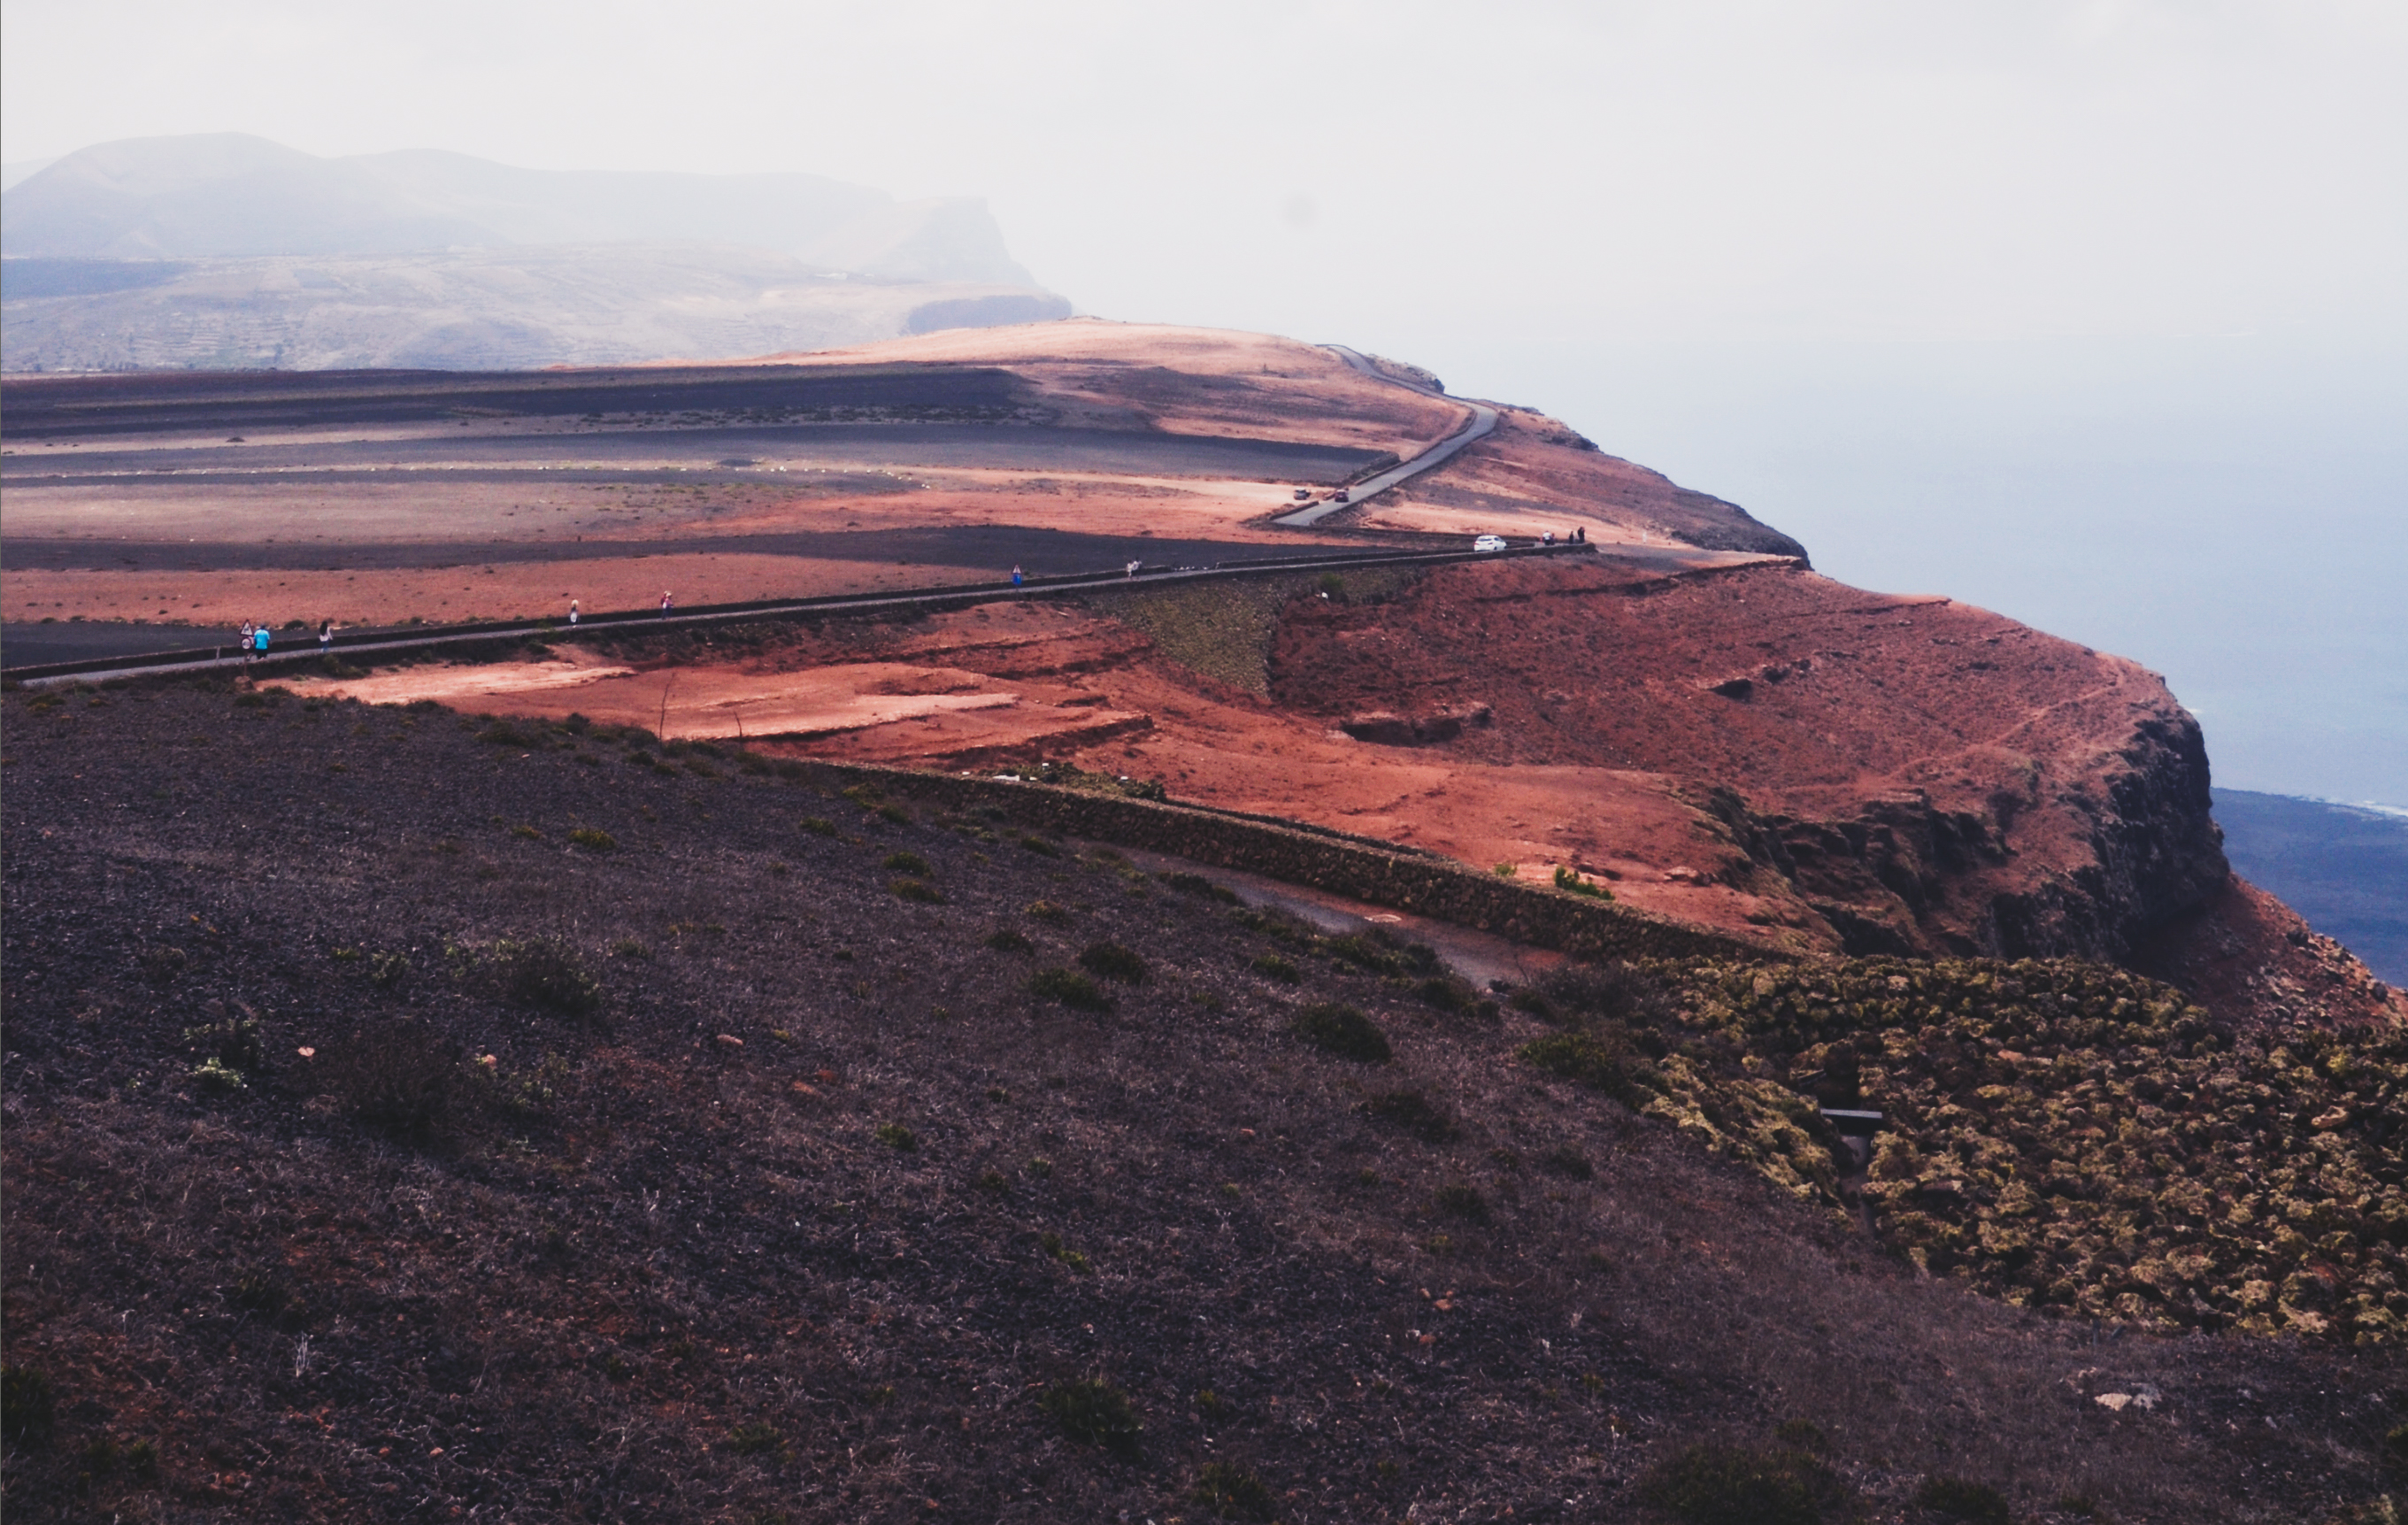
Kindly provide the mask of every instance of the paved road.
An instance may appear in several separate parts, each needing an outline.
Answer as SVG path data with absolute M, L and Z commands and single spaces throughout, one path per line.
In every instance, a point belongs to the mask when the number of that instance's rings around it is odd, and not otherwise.
M 1354 506 L 1383 491 L 1444 463 L 1465 448 L 1494 431 L 1498 420 L 1498 410 L 1466 399 L 1447 398 L 1471 410 L 1471 418 L 1464 426 L 1414 457 L 1349 488 L 1349 501 L 1326 500 L 1276 519 L 1275 523 L 1289 527 L 1310 527 L 1324 518 Z M 1381 371 L 1367 356 L 1342 346 L 1326 346 L 1353 369 L 1424 396 L 1443 396 Z
M 644 610 L 587 614 L 577 633 L 688 629 L 770 620 L 988 601 L 1014 597 L 1040 597 L 1178 582 L 1333 570 L 1370 566 L 1436 564 L 1498 557 L 1450 549 L 1440 552 L 1311 554 L 1245 564 L 1151 569 L 1134 583 L 1122 571 L 1041 579 L 1018 589 L 1002 584 L 961 584 L 882 595 L 825 597 L 785 603 L 764 603 L 697 610 L 665 617 Z M 529 639 L 563 640 L 572 633 L 552 620 L 494 623 L 412 636 L 361 632 L 335 638 L 334 651 L 342 656 L 437 651 L 445 646 Z M 241 669 L 245 665 L 238 657 L 194 651 L 71 664 L 75 671 L 25 668 L 7 669 L 9 679 L 36 687 L 175 672 Z M 248 665 L 251 672 L 263 678 L 279 669 L 320 659 L 315 640 L 307 634 L 293 631 L 269 656 Z M 1556 547 L 1513 550 L 1504 555 L 1582 554 L 1587 547 Z

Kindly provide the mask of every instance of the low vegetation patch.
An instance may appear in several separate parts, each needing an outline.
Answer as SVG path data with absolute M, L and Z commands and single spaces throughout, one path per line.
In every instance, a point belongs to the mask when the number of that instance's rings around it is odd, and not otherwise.
M 1698 1445 L 1684 1449 L 1656 1468 L 1642 1485 L 1641 1497 L 1684 1525 L 1818 1525 L 1843 1518 L 1851 1503 L 1847 1489 L 1819 1459 L 1804 1450 L 1763 1449 L 1717 1445 Z
M 1456 1130 L 1454 1119 L 1446 1111 L 1419 1089 L 1403 1089 L 1375 1095 L 1365 1101 L 1362 1109 L 1372 1120 L 1398 1129 L 1426 1142 L 1439 1143 L 1453 1137 Z
M 1067 969 L 1052 968 L 1039 971 L 1031 977 L 1028 987 L 1031 994 L 1039 999 L 1052 1000 L 1075 1010 L 1099 1013 L 1112 1010 L 1112 1001 L 1086 975 Z
M 498 941 L 484 951 L 483 963 L 503 996 L 516 1005 L 562 1016 L 583 1016 L 593 1014 L 601 1004 L 603 992 L 599 982 L 586 970 L 581 957 L 572 945 L 554 938 Z
M 1269 1488 L 1251 1471 L 1228 1461 L 1207 1462 L 1199 1471 L 1192 1495 L 1197 1504 L 1218 1519 L 1267 1524 L 1277 1518 L 1277 1500 Z M 1198 1399 L 1199 1408 L 1212 1395 L 1208 1388 Z
M 1311 1005 L 1298 1014 L 1290 1029 L 1301 1040 L 1335 1057 L 1370 1064 L 1385 1064 L 1392 1057 L 1392 1046 L 1378 1026 L 1359 1009 L 1347 1004 L 1331 1002 Z
M 1090 945 L 1079 955 L 1079 963 L 1093 974 L 1127 985 L 1141 985 L 1147 977 L 1147 963 L 1139 954 L 1116 942 L 1103 942 Z
M 1233 904 L 1239 903 L 1240 899 L 1235 892 L 1201 875 L 1190 872 L 1166 872 L 1157 876 L 1164 884 L 1180 894 Z
M 1935 1476 L 1925 1481 L 1914 1497 L 1915 1506 L 1939 1518 L 1962 1525 L 2013 1525 L 2013 1515 L 2003 1495 L 1993 1486 L 1949 1476 Z
M 1302 976 L 1297 965 L 1290 960 L 1276 955 L 1266 955 L 1254 959 L 1250 966 L 1253 971 L 1267 978 L 1289 985 L 1300 984 Z
M 1130 1456 L 1137 1454 L 1143 1427 L 1125 1392 L 1106 1379 L 1098 1377 L 1058 1382 L 1044 1390 L 1039 1404 L 1071 1440 Z

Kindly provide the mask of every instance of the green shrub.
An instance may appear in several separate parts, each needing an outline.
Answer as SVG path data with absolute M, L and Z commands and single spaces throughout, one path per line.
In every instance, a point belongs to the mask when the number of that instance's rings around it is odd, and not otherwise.
M 1040 1396 L 1039 1404 L 1070 1439 L 1126 1455 L 1137 1452 L 1142 1427 L 1125 1393 L 1104 1378 L 1065 1380 L 1052 1386 Z
M 777 1450 L 783 1445 L 783 1437 L 780 1431 L 764 1421 L 752 1421 L 738 1426 L 729 1431 L 725 1442 L 726 1447 L 737 1454 L 749 1456 Z
M 569 831 L 567 839 L 573 845 L 597 852 L 607 852 L 615 850 L 618 844 L 610 833 L 595 828 L 579 827 Z
M 1443 962 L 1433 949 L 1425 944 L 1401 942 L 1382 928 L 1339 937 L 1312 937 L 1309 946 L 1324 956 L 1378 975 L 1427 977 L 1443 973 Z
M 1057 1233 L 1048 1231 L 1039 1234 L 1039 1246 L 1047 1256 L 1079 1274 L 1092 1274 L 1092 1266 L 1087 1257 L 1076 1250 L 1069 1248 Z
M 1078 959 L 1082 966 L 1097 976 L 1131 985 L 1142 984 L 1148 975 L 1145 960 L 1134 951 L 1113 942 L 1104 942 L 1092 944 L 1081 953 Z
M 1204 899 L 1215 899 L 1229 904 L 1239 903 L 1239 897 L 1235 892 L 1198 874 L 1188 872 L 1166 872 L 1157 875 L 1158 879 L 1178 893 Z
M 1952 1521 L 1958 1521 L 1965 1525 L 2012 1525 L 2012 1514 L 2004 1498 L 1995 1487 L 1954 1477 L 1937 1476 L 1927 1479 L 1914 1496 L 1915 1506 Z
M 1039 971 L 1031 977 L 1028 987 L 1031 994 L 1040 999 L 1054 1000 L 1072 1009 L 1098 1013 L 1111 1011 L 1112 1001 L 1085 975 L 1066 969 L 1051 968 Z
M 1025 953 L 1033 951 L 1035 945 L 1025 935 L 1012 928 L 1006 928 L 991 932 L 982 942 L 990 950 L 1006 953 Z
M 1031 902 L 1025 908 L 1025 914 L 1036 921 L 1057 926 L 1067 924 L 1069 914 L 1066 909 L 1051 901 L 1041 899 Z
M 245 1075 L 213 1056 L 190 1071 L 190 1077 L 205 1095 L 222 1096 L 246 1088 Z
M 206 1056 L 227 1071 L 236 1072 L 236 1084 L 238 1088 L 241 1073 L 257 1070 L 265 1057 L 256 1019 L 247 1018 L 231 1018 L 184 1029 L 183 1036 L 188 1050 Z
M 838 827 L 826 818 L 818 816 L 806 816 L 799 823 L 800 828 L 807 833 L 830 838 L 838 836 Z
M 904 878 L 890 882 L 889 888 L 891 892 L 900 898 L 916 902 L 934 904 L 947 904 L 947 899 L 940 889 L 923 881 Z
M 878 1127 L 875 1131 L 876 1139 L 899 1152 L 907 1153 L 917 1152 L 917 1137 L 910 1129 L 898 1123 L 889 1122 Z
M 21 1364 L 0 1366 L 0 1436 L 17 1444 L 40 1445 L 49 1438 L 55 1421 L 56 1398 L 46 1373 Z
M 510 835 L 517 839 L 540 842 L 545 840 L 544 832 L 531 825 L 522 824 L 510 827 Z
M 1455 1124 L 1444 1109 L 1416 1088 L 1378 1094 L 1364 1102 L 1362 1110 L 1374 1120 L 1401 1129 L 1427 1142 L 1441 1142 L 1455 1135 Z
M 638 960 L 650 960 L 652 956 L 650 947 L 639 940 L 632 939 L 621 939 L 611 944 L 609 951 L 611 957 Z
M 1303 1009 L 1292 1024 L 1291 1030 L 1300 1040 L 1337 1057 L 1369 1064 L 1386 1063 L 1392 1057 L 1392 1048 L 1382 1030 L 1359 1009 L 1340 1003 L 1320 1003 Z
M 866 783 L 850 786 L 840 791 L 841 797 L 867 810 L 875 811 L 882 801 L 882 796 L 877 789 Z
M 1604 900 L 1613 899 L 1611 893 L 1593 882 L 1582 879 L 1576 870 L 1568 866 L 1559 865 L 1554 870 L 1553 881 L 1556 888 L 1580 896 Z
M 1598 1036 L 1584 1032 L 1553 1033 L 1533 1041 L 1516 1051 L 1519 1057 L 1543 1072 L 1604 1092 L 1634 1109 L 1643 1104 L 1642 1087 L 1654 1072 L 1646 1060 L 1633 1052 L 1626 1034 L 1611 1028 Z
M 229 1302 L 246 1311 L 271 1316 L 284 1309 L 289 1296 L 280 1277 L 272 1271 L 251 1271 L 238 1275 L 226 1293 Z
M 1233 1463 L 1213 1460 L 1201 1467 L 1193 1494 L 1197 1503 L 1216 1518 L 1236 1521 L 1270 1522 L 1276 1518 L 1277 1502 L 1270 1489 L 1254 1474 Z M 1199 1394 L 1199 1407 L 1210 1393 Z
M 1435 975 L 1423 981 L 1416 988 L 1416 994 L 1423 1002 L 1441 1011 L 1455 1014 L 1470 1014 L 1478 1012 L 1483 1004 L 1470 983 L 1458 975 Z
M 406 955 L 396 952 L 385 952 L 374 956 L 369 964 L 369 971 L 372 984 L 380 990 L 391 990 L 400 985 L 407 978 L 410 971 L 410 963 Z
M 1285 958 L 1275 955 L 1265 955 L 1254 960 L 1251 967 L 1254 971 L 1267 978 L 1291 985 L 1300 984 L 1302 976 L 1297 965 Z
M 879 806 L 875 813 L 881 818 L 894 825 L 909 825 L 911 818 L 902 807 L 891 803 Z
M 1056 844 L 1036 836 L 1031 835 L 1022 838 L 1019 844 L 1025 850 L 1042 856 L 1058 858 L 1064 856 L 1062 848 Z
M 572 946 L 556 939 L 497 941 L 485 954 L 487 964 L 504 998 L 520 1006 L 568 1016 L 588 1014 L 600 1005 L 603 991 Z
M 1518 864 L 1512 862 L 1499 862 L 1493 866 L 1493 873 L 1498 878 L 1512 880 L 1518 876 Z
M 1760 1450 L 1727 1446 L 1693 1445 L 1657 1467 L 1641 1487 L 1641 1497 L 1687 1525 L 1819 1525 L 1849 1503 L 1846 1489 L 1818 1459 L 1798 1450 Z
M 886 856 L 882 866 L 888 870 L 924 878 L 932 875 L 933 870 L 925 858 L 917 853 L 907 851 L 899 851 Z

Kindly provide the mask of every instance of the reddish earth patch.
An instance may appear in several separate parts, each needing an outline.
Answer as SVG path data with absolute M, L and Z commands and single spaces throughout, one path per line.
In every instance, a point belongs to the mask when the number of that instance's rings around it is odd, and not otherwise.
M 1377 603 L 1327 602 L 1302 584 L 1271 632 L 1268 697 L 1203 677 L 1103 609 L 1000 603 L 896 626 L 828 624 L 739 655 L 631 645 L 606 675 L 554 663 L 556 687 L 526 687 L 515 668 L 428 669 L 328 687 L 364 698 L 435 697 L 466 709 L 641 724 L 673 737 L 746 738 L 768 752 L 955 770 L 1052 759 L 1165 783 L 1171 797 L 1410 843 L 1543 883 L 1565 868 L 1632 906 L 1802 951 L 2082 955 L 2160 969 L 2229 1011 L 2353 1017 L 2400 1007 L 2352 958 L 2322 939 L 2298 944 L 2296 917 L 2229 876 L 2207 812 L 2198 729 L 2157 678 L 2135 666 L 1945 599 L 1872 596 L 1784 564 L 1678 574 L 1587 558 L 1451 566 Z

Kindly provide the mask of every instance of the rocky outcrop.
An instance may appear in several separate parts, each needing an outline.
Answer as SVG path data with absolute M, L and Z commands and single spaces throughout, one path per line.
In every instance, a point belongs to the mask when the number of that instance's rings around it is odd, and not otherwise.
M 1947 599 L 1871 596 L 1789 566 L 1684 577 L 1646 576 L 1627 568 L 1570 562 L 1449 569 L 1380 607 L 1298 609 L 1283 626 L 1272 666 L 1276 698 L 1336 716 L 1347 734 L 1392 744 L 1434 744 L 1403 707 L 1366 704 L 1390 695 L 1415 695 L 1415 713 L 1440 714 L 1477 694 L 1494 708 L 1490 725 L 1434 743 L 1481 763 L 1645 771 L 1665 776 L 1727 856 L 1695 880 L 1753 898 L 1748 921 L 1790 927 L 1837 953 L 2006 957 L 2076 957 L 2131 964 L 2170 928 L 2198 915 L 2232 884 L 2212 812 L 2202 731 L 2155 673 Z M 1699 863 L 1698 847 L 1672 842 L 1657 875 Z

